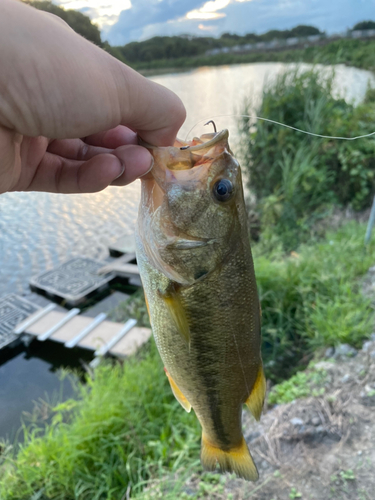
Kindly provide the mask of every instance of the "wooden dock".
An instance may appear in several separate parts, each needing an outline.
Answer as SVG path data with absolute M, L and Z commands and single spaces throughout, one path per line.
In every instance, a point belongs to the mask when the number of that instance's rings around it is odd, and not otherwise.
M 93 366 L 103 356 L 109 354 L 118 357 L 124 357 L 132 354 L 150 338 L 151 329 L 136 326 L 136 320 L 130 319 L 124 324 L 108 321 L 105 311 L 111 308 L 105 301 L 111 302 L 108 297 L 95 305 L 90 317 L 90 308 L 83 315 L 77 306 L 81 307 L 95 296 L 99 297 L 104 288 L 109 288 L 112 281 L 116 278 L 125 279 L 125 283 L 142 287 L 136 261 L 134 235 L 125 235 L 109 249 L 112 256 L 120 257 L 106 262 L 84 257 L 76 257 L 68 260 L 55 268 L 33 277 L 29 283 L 32 290 L 43 297 L 44 303 L 42 307 L 13 294 L 0 299 L 0 348 L 15 343 L 26 336 L 42 342 L 49 340 L 62 344 L 67 349 L 77 347 L 92 351 L 94 355 Z M 53 301 L 75 308 L 68 311 L 58 306 Z M 120 295 L 121 301 L 121 292 L 114 292 Z
M 73 309 L 68 312 L 55 311 L 55 305 L 51 304 L 39 310 L 17 325 L 13 333 L 17 335 L 28 334 L 41 342 L 49 340 L 62 344 L 67 348 L 77 347 L 93 351 L 95 357 L 101 357 L 108 354 L 118 357 L 125 357 L 135 353 L 139 347 L 151 337 L 151 329 L 136 326 L 136 320 L 130 319 L 124 324 L 108 321 L 105 313 L 101 313 L 94 318 L 80 315 L 80 309 Z

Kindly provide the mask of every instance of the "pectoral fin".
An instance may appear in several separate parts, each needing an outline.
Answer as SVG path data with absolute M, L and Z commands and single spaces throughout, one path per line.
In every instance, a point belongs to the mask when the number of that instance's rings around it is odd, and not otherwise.
M 178 293 L 174 290 L 166 292 L 162 297 L 170 315 L 178 331 L 187 344 L 190 345 L 190 329 L 185 311 L 180 297 Z
M 256 380 L 249 396 L 245 403 L 256 420 L 259 420 L 260 418 L 263 407 L 266 391 L 266 380 L 264 375 L 262 363 L 259 368 Z
M 169 374 L 166 368 L 164 368 L 164 370 L 167 376 L 170 383 L 171 388 L 174 395 L 177 400 L 185 410 L 189 413 L 191 410 L 191 406 L 188 400 L 187 399 L 178 387 L 172 378 Z

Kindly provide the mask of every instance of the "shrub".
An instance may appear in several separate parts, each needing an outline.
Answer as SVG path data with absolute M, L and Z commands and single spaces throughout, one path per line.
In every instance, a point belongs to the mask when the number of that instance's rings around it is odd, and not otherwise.
M 249 118 L 243 117 L 240 122 L 241 140 L 241 152 L 249 174 L 249 187 L 256 194 L 264 225 L 280 236 L 286 249 L 296 248 L 299 242 L 311 235 L 311 228 L 316 220 L 325 216 L 328 207 L 333 204 L 344 206 L 349 204 L 356 210 L 362 210 L 370 205 L 375 189 L 375 143 L 372 137 L 353 141 L 344 141 L 312 137 L 259 119 L 255 125 Z M 276 81 L 265 88 L 262 103 L 256 111 L 258 116 L 277 121 L 304 130 L 324 135 L 350 137 L 372 133 L 375 120 L 375 100 L 373 91 L 369 88 L 365 103 L 357 106 L 347 103 L 344 99 L 332 96 L 333 75 L 325 79 L 316 69 L 302 73 L 298 70 L 281 75 Z M 243 114 L 251 114 L 252 105 L 248 100 L 244 105 Z

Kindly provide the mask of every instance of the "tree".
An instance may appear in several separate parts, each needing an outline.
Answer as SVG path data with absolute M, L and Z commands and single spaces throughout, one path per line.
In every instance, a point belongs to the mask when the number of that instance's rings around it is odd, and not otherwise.
M 88 40 L 99 46 L 102 46 L 100 31 L 98 27 L 94 24 L 91 21 L 88 17 L 80 12 L 73 10 L 66 10 L 53 4 L 49 1 L 43 0 L 22 0 L 26 3 L 36 8 L 56 15 L 61 18 L 75 31 Z
M 352 31 L 357 30 L 364 30 L 375 29 L 375 22 L 370 20 L 366 21 L 363 21 L 356 24 L 352 29 Z
M 298 25 L 290 30 L 291 36 L 296 37 L 305 37 L 315 35 L 321 35 L 323 34 L 320 30 L 315 27 L 306 25 Z

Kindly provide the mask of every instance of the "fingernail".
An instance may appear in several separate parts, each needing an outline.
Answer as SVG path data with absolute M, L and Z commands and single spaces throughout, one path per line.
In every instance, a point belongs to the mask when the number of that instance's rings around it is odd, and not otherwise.
M 118 175 L 112 180 L 114 181 L 122 176 L 125 171 L 125 166 L 123 162 L 117 157 L 116 157 L 119 161 L 121 165 L 121 169 L 119 175 Z
M 154 163 L 154 159 L 155 158 L 151 157 L 151 161 L 149 169 L 143 174 L 138 178 L 141 178 L 146 175 L 152 170 Z

